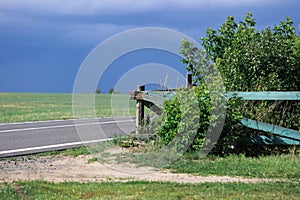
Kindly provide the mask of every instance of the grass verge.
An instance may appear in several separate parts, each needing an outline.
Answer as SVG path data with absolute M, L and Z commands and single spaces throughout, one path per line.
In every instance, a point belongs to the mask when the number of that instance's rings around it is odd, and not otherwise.
M 89 148 L 83 147 L 79 147 L 77 148 L 72 148 L 60 151 L 53 151 L 45 152 L 31 155 L 34 156 L 56 156 L 56 155 L 71 156 L 76 157 L 80 155 L 87 155 L 92 153 L 87 149 Z
M 300 155 L 276 155 L 264 156 L 257 158 L 246 157 L 243 155 L 231 155 L 223 158 L 221 157 L 208 156 L 208 157 L 198 160 L 193 159 L 190 155 L 186 155 L 186 156 L 167 167 L 173 171 L 173 172 L 188 173 L 206 176 L 207 175 L 232 176 L 239 176 L 253 178 L 275 178 L 290 179 L 300 181 L 300 172 L 299 168 L 300 164 Z
M 0 199 L 76 199 L 167 199 L 239 199 L 299 199 L 300 193 L 300 188 L 298 184 L 288 183 L 270 183 L 256 184 L 234 183 L 215 183 L 193 184 L 186 184 L 154 182 L 125 182 L 127 183 L 117 182 L 89 183 L 78 183 L 70 182 L 58 183 L 58 184 L 40 181 L 28 181 L 24 182 L 4 183 L 0 183 Z

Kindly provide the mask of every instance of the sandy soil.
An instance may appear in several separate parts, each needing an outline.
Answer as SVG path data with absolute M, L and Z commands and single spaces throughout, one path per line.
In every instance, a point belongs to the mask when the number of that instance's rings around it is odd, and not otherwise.
M 215 176 L 196 176 L 187 174 L 177 173 L 175 174 L 165 170 L 159 170 L 148 167 L 136 167 L 135 165 L 128 163 L 119 163 L 113 162 L 107 163 L 93 162 L 89 163 L 90 159 L 94 158 L 94 155 L 87 155 L 75 157 L 58 155 L 59 156 L 28 157 L 26 156 L 15 159 L 4 159 L 0 161 L 0 181 L 5 182 L 11 182 L 21 180 L 42 180 L 54 182 L 70 181 L 85 182 L 116 181 L 146 180 L 149 181 L 166 181 L 184 183 L 222 182 L 240 182 L 253 183 L 274 181 L 275 180 L 261 179 L 252 179 L 239 177 Z

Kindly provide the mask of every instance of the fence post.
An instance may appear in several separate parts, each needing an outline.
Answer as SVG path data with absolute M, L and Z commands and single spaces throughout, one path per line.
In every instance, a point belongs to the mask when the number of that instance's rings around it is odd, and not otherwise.
M 136 133 L 138 133 L 138 130 L 139 128 L 142 124 L 144 120 L 144 105 L 143 100 L 136 100 Z M 137 91 L 143 91 L 145 90 L 145 86 L 143 85 L 137 87 Z

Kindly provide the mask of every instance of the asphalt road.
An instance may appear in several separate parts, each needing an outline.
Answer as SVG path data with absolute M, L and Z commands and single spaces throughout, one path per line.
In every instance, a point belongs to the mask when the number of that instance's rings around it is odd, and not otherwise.
M 135 130 L 135 125 L 133 117 L 120 117 L 116 118 L 89 119 L 67 120 L 44 121 L 40 122 L 32 122 L 14 123 L 0 124 L 0 157 L 4 157 L 28 154 L 56 150 L 60 150 L 95 143 L 108 140 L 117 135 L 125 135 Z

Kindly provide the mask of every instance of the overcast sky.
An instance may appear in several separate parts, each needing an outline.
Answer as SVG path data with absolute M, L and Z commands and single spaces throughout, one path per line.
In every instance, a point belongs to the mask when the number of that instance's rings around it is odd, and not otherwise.
M 216 29 L 225 21 L 227 16 L 232 15 L 239 21 L 248 12 L 252 12 L 256 20 L 258 30 L 277 24 L 287 17 L 291 17 L 299 33 L 298 26 L 300 22 L 300 0 L 294 0 L 117 0 L 1 0 L 0 7 L 0 92 L 63 92 L 68 93 L 72 92 L 74 82 L 77 72 L 87 55 L 101 42 L 115 34 L 135 28 L 152 27 L 162 27 L 176 30 L 189 36 L 200 42 L 199 38 L 204 36 L 206 28 L 211 27 Z M 123 57 L 113 63 L 110 72 L 109 69 L 101 79 L 99 86 L 103 92 L 107 92 L 110 88 L 114 87 L 118 81 L 124 74 L 135 66 L 150 63 L 157 63 L 174 67 L 178 67 L 177 71 L 184 73 L 184 67 L 180 64 L 178 56 L 165 54 L 166 52 L 146 50 L 147 51 L 136 52 Z

